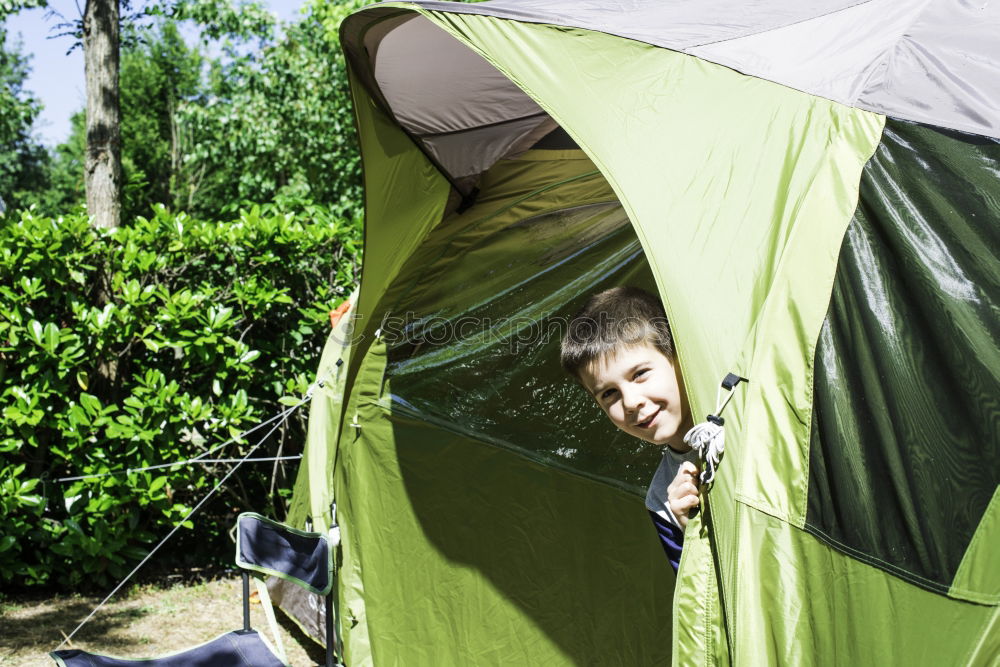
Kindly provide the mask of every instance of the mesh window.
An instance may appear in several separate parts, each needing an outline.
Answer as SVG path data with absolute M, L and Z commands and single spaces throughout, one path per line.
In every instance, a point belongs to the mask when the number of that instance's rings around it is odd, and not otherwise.
M 389 370 L 394 412 L 406 414 L 558 467 L 643 493 L 662 451 L 616 430 L 586 393 L 562 373 L 558 360 L 560 340 L 566 323 L 591 293 L 619 284 L 637 285 L 656 293 L 655 284 L 638 241 L 620 204 L 615 201 L 575 207 L 538 215 L 469 241 L 460 234 L 452 240 L 447 275 L 465 277 L 455 284 L 432 279 L 414 287 L 406 298 L 392 310 L 399 316 L 390 324 Z

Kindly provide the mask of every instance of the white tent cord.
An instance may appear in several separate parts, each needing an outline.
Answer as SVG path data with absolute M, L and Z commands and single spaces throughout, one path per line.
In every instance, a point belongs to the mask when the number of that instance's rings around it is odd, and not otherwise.
M 64 635 L 63 641 L 56 647 L 56 651 L 69 642 L 76 633 L 110 600 L 175 533 L 182 527 L 185 522 L 201 508 L 242 464 L 246 460 L 279 428 L 282 422 L 278 422 L 265 434 L 257 444 L 252 447 L 245 457 L 230 470 L 222 478 L 208 494 L 191 509 L 188 513 L 135 567 L 88 615 L 69 635 Z M 299 403 L 282 413 L 287 416 L 310 399 L 314 388 L 318 386 L 323 387 L 323 381 L 319 381 L 315 384 L 310 386 L 306 394 Z
M 289 407 L 268 419 L 191 459 L 183 461 L 138 468 L 131 468 L 122 470 L 86 475 L 57 478 L 51 482 L 58 483 L 94 479 L 115 476 L 132 474 L 133 473 L 202 461 L 205 457 L 209 456 L 220 449 L 278 420 L 286 419 L 299 405 Z
M 301 455 L 288 456 L 244 459 L 233 458 L 219 459 L 209 459 L 197 458 L 156 465 L 130 469 L 97 475 L 87 475 L 74 477 L 60 478 L 53 481 L 57 482 L 64 482 L 84 480 L 113 475 L 128 474 L 192 464 L 208 464 L 231 463 L 240 461 L 249 462 L 269 462 L 301 459 Z
M 739 383 L 749 380 L 730 372 L 723 380 L 717 392 L 716 409 L 714 413 L 707 416 L 706 421 L 695 425 L 684 437 L 684 442 L 688 444 L 693 448 L 706 466 L 700 476 L 701 484 L 710 484 L 714 479 L 716 471 L 725 449 L 725 434 L 724 425 L 725 421 L 720 415 L 733 397 L 735 388 Z M 724 388 L 728 394 L 723 398 L 721 393 Z
M 271 462 L 280 461 L 301 460 L 302 455 L 292 455 L 272 457 L 260 457 L 239 459 L 239 458 L 205 459 L 178 462 L 153 467 L 157 468 L 173 466 L 192 463 L 211 464 L 236 463 L 241 462 L 245 463 L 250 462 Z

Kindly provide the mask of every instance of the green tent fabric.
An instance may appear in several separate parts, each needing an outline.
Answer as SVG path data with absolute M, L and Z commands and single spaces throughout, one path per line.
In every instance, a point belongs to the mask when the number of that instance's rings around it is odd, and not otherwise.
M 365 175 L 366 217 L 363 278 L 351 318 L 338 323 L 321 361 L 306 450 L 288 522 L 338 529 L 339 622 L 349 665 L 540 664 L 991 664 L 1000 652 L 1000 522 L 997 388 L 1000 384 L 1000 146 L 994 126 L 977 110 L 995 107 L 992 91 L 969 92 L 983 59 L 1000 64 L 994 43 L 974 38 L 997 20 L 987 13 L 961 44 L 979 58 L 942 57 L 952 77 L 924 77 L 900 44 L 953 53 L 954 43 L 926 28 L 936 6 L 900 4 L 881 30 L 863 21 L 880 3 L 851 4 L 833 16 L 807 6 L 753 17 L 741 26 L 712 21 L 724 2 L 661 8 L 647 1 L 605 9 L 521 0 L 475 4 L 387 3 L 362 10 L 345 21 L 341 34 L 350 67 Z M 670 318 L 690 401 L 697 416 L 712 412 L 719 382 L 728 371 L 749 378 L 726 410 L 727 452 L 700 514 L 691 521 L 676 583 L 642 508 L 643 489 L 658 461 L 657 449 L 619 434 L 557 367 L 560 328 L 591 292 L 620 283 L 658 290 Z M 308 629 L 323 627 L 316 609 L 278 589 L 274 599 Z M 833 61 L 821 59 L 852 26 L 863 33 Z M 788 47 L 817 40 L 794 67 Z M 938 102 L 965 95 L 965 106 Z

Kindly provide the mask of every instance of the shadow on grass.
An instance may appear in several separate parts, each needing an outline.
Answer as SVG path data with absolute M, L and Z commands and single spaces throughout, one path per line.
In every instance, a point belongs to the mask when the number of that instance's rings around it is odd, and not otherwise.
M 82 598 L 62 601 L 25 614 L 5 614 L 0 620 L 0 656 L 11 656 L 27 650 L 44 655 L 57 648 L 66 635 L 73 631 L 94 608 L 99 600 Z M 73 643 L 85 643 L 107 648 L 101 652 L 114 653 L 116 649 L 129 649 L 134 647 L 136 641 L 116 634 L 117 630 L 127 627 L 154 612 L 149 607 L 141 606 L 114 610 L 104 609 L 90 620 L 73 639 Z
M 325 647 L 319 644 L 311 637 L 307 634 L 294 622 L 284 613 L 276 609 L 275 615 L 279 625 L 294 639 L 305 652 L 310 660 L 316 665 L 325 665 Z
M 123 599 L 113 600 L 89 620 L 66 648 L 79 648 L 102 654 L 135 659 L 166 655 L 189 649 L 226 632 L 242 627 L 240 584 L 238 578 L 164 589 L 144 588 L 123 595 Z M 96 597 L 58 596 L 50 597 L 27 596 L 20 598 L 5 598 L 0 609 L 0 665 L 18 667 L 53 664 L 46 656 L 89 615 L 101 599 Z M 289 660 L 295 665 L 323 664 L 325 651 L 306 636 L 290 621 L 279 615 Z M 252 605 L 253 626 L 271 639 L 271 632 L 260 605 Z

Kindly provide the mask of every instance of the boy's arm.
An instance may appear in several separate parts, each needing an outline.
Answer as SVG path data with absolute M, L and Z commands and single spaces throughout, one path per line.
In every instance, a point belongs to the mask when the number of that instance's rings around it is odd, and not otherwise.
M 674 571 L 677 572 L 678 570 L 683 547 L 683 529 L 676 525 L 670 522 L 651 510 L 647 510 L 654 524 L 660 542 Z

